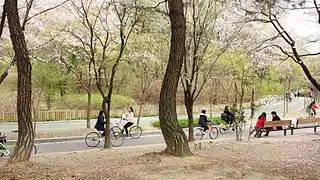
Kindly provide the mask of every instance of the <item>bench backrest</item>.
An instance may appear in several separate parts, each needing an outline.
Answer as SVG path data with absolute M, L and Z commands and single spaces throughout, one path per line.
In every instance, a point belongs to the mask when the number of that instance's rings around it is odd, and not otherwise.
M 297 127 L 298 125 L 307 124 L 316 124 L 320 123 L 320 118 L 298 118 L 296 123 Z
M 281 120 L 277 121 L 269 121 L 265 122 L 264 127 L 268 127 L 283 126 L 291 126 L 291 120 Z

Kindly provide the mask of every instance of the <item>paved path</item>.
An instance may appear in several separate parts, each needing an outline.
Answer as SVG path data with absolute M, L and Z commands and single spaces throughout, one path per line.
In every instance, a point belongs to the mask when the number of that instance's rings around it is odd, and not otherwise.
M 84 129 L 86 126 L 86 121 L 84 120 L 67 120 L 63 121 L 41 122 L 37 122 L 37 132 L 53 132 L 70 131 Z M 268 118 L 268 119 L 272 118 L 270 116 L 270 112 L 275 110 L 276 111 L 277 111 L 280 116 L 282 116 L 283 108 L 283 101 L 279 101 L 279 102 L 274 103 L 263 106 L 257 111 L 255 115 L 256 117 L 263 112 L 267 112 Z M 290 103 L 289 104 L 289 114 L 291 114 L 301 110 L 304 106 L 304 98 L 294 98 L 292 102 Z M 15 130 L 17 129 L 17 123 L 0 123 L 0 132 Z M 151 122 L 154 121 L 159 120 L 157 116 L 153 117 L 142 117 L 140 123 L 141 127 L 147 126 L 151 127 Z M 250 114 L 250 110 L 246 108 L 246 116 L 248 117 Z M 221 111 L 213 114 L 213 116 L 220 116 Z M 111 122 L 114 123 L 120 120 L 118 119 L 112 119 Z M 92 120 L 91 122 L 92 128 L 94 125 L 96 120 Z M 186 114 L 178 117 L 179 118 L 187 118 Z M 194 117 L 198 117 L 198 115 L 194 115 Z
M 98 146 L 94 148 L 90 148 L 85 144 L 84 140 L 77 140 L 75 141 L 58 142 L 52 143 L 46 143 L 36 144 L 38 150 L 38 154 L 48 153 L 61 152 L 66 152 L 86 150 L 93 149 L 100 149 L 103 147 L 103 143 L 102 143 Z M 165 143 L 162 135 L 159 131 L 159 133 L 155 133 L 151 135 L 142 136 L 138 139 L 133 139 L 129 137 L 125 138 L 124 144 L 120 147 L 117 148 L 135 146 L 159 144 Z M 235 133 L 231 131 L 230 131 L 225 134 L 219 134 L 219 136 L 217 139 L 212 141 L 231 139 L 235 139 Z M 299 136 L 309 134 L 313 134 L 313 128 L 311 128 L 307 129 L 295 130 L 293 136 Z M 271 138 L 277 136 L 281 136 L 285 139 L 287 137 L 283 136 L 283 135 L 283 131 L 279 131 L 275 132 L 270 132 L 270 133 L 269 137 L 262 137 L 265 138 Z M 249 131 L 245 131 L 244 133 L 243 131 L 243 140 L 247 142 L 248 132 Z M 289 131 L 287 131 L 287 136 L 291 136 Z M 209 139 L 207 136 L 205 139 Z
M 90 148 L 85 144 L 83 139 L 77 140 L 58 142 L 36 143 L 37 148 L 39 154 L 44 153 L 60 152 L 64 152 L 84 150 L 92 149 L 94 148 Z M 152 133 L 143 134 L 139 139 L 126 138 L 122 147 L 136 146 L 145 145 L 159 144 L 164 143 L 163 137 L 161 132 L 154 132 Z M 85 121 L 58 121 L 56 122 L 46 122 L 38 124 L 38 131 L 54 131 L 57 129 L 62 130 L 60 129 L 66 130 L 75 129 L 81 127 L 85 127 Z M 281 116 L 283 108 L 283 102 L 277 102 L 272 104 L 266 105 L 262 107 L 257 111 L 256 116 L 263 112 L 267 112 L 268 116 L 268 119 L 270 119 L 270 112 L 276 110 Z M 289 112 L 292 113 L 302 111 L 303 107 L 303 98 L 297 98 L 293 100 L 293 102 L 289 103 Z M 235 132 L 230 131 L 226 134 L 219 134 L 218 139 L 222 140 L 226 139 L 235 138 Z M 17 124 L 13 123 L 5 123 L 0 125 L 0 130 L 4 128 L 7 129 L 16 129 Z M 296 130 L 294 134 L 299 135 L 313 132 L 313 129 L 305 129 L 301 130 Z M 156 117 L 146 117 L 142 119 L 142 123 L 149 123 L 158 118 Z M 270 132 L 271 137 L 274 136 L 283 136 L 283 131 L 278 132 Z M 244 137 L 248 137 L 248 131 L 244 132 Z M 102 148 L 103 144 L 101 143 L 97 148 Z M 247 109 L 246 114 L 251 113 Z M 180 116 L 181 118 L 186 117 L 184 116 Z M 217 113 L 218 116 L 221 113 Z

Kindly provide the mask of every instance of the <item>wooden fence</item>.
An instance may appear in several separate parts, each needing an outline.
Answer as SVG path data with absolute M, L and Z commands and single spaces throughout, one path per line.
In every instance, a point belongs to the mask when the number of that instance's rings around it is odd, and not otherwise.
M 51 110 L 49 111 L 38 111 L 34 114 L 34 118 L 38 121 L 45 121 L 66 120 L 73 120 L 86 119 L 87 114 L 87 110 Z M 195 105 L 194 108 L 194 112 L 197 113 L 201 112 L 202 109 L 206 109 L 208 113 L 213 112 L 221 112 L 224 106 L 225 105 L 220 105 L 212 106 L 210 112 L 210 106 L 208 105 Z M 158 106 L 156 105 L 145 105 L 143 107 L 141 115 L 144 116 L 157 116 L 158 114 Z M 15 112 L 0 112 L 0 122 L 13 122 L 17 121 L 17 113 Z M 125 113 L 125 110 L 119 109 L 121 110 L 111 110 L 111 117 L 119 117 L 122 115 L 121 114 Z M 180 115 L 187 114 L 185 108 L 185 106 L 177 106 L 177 113 Z M 98 110 L 92 110 L 91 113 L 91 118 L 96 118 L 98 114 Z M 138 111 L 138 107 L 133 107 L 136 111 L 136 116 Z

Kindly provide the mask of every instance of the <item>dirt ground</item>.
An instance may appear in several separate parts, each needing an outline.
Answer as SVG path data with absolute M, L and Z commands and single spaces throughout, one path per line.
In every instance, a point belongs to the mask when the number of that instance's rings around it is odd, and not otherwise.
M 2 180 L 53 179 L 59 180 L 66 179 L 88 180 L 101 179 L 125 179 L 132 180 L 136 179 L 157 180 L 168 179 L 173 180 L 188 179 L 192 180 L 205 179 L 250 179 L 254 180 L 265 179 L 263 180 L 302 179 L 311 180 L 320 179 L 320 135 L 309 134 L 304 136 L 298 135 L 273 137 L 257 139 L 253 139 L 248 142 L 236 142 L 233 140 L 219 140 L 211 142 L 201 142 L 201 149 L 194 149 L 194 144 L 190 144 L 194 154 L 192 157 L 179 158 L 155 153 L 164 149 L 165 145 L 156 145 L 132 148 L 122 148 L 107 150 L 92 150 L 88 151 L 64 153 L 44 154 L 33 156 L 29 162 L 7 167 L 2 167 L 0 176 Z M 2 158 L 0 161 L 0 167 L 5 165 L 6 159 Z

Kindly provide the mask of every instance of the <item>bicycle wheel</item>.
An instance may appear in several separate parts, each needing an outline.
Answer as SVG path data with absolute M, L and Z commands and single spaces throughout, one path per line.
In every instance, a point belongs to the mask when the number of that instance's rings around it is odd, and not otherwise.
M 142 133 L 142 130 L 140 126 L 132 126 L 129 131 L 130 136 L 134 139 L 136 139 L 140 137 Z
M 115 126 L 111 128 L 110 131 L 110 142 L 112 146 L 117 147 L 121 146 L 122 145 L 124 141 L 124 137 L 121 131 L 121 128 L 117 126 Z
M 6 150 L 5 146 L 1 143 L 0 144 L 0 157 L 3 157 L 5 155 L 6 151 Z
M 101 136 L 100 133 L 93 131 L 88 133 L 87 133 L 85 137 L 85 142 L 88 147 L 94 147 L 98 146 L 101 140 Z
M 226 125 L 220 125 L 219 128 L 219 130 L 221 134 L 225 134 L 227 132 L 227 128 Z
M 210 131 L 209 135 L 211 139 L 215 139 L 219 136 L 218 135 L 219 132 L 217 127 L 212 127 Z
M 197 141 L 201 140 L 204 135 L 203 136 L 203 132 L 202 128 L 195 128 L 194 131 L 194 136 L 195 140 L 199 140 Z

